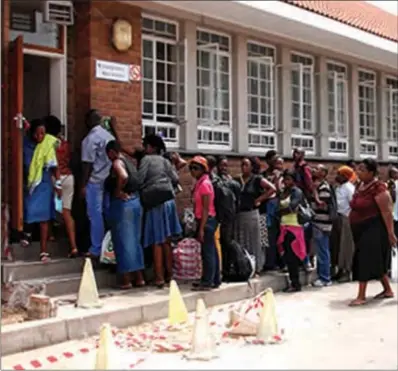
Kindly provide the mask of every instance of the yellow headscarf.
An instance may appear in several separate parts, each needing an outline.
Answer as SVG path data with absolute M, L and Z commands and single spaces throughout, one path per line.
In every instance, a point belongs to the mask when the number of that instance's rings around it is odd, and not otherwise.
M 33 193 L 34 189 L 41 183 L 43 174 L 43 169 L 47 169 L 52 168 L 57 166 L 56 150 L 56 146 L 58 143 L 58 139 L 50 134 L 46 134 L 42 142 L 37 144 L 30 164 L 28 178 L 28 184 L 29 192 Z

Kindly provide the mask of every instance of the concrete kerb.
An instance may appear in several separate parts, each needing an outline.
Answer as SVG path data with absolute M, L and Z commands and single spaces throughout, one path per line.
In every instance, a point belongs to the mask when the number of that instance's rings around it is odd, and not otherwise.
M 166 318 L 168 314 L 168 290 L 158 291 L 149 290 L 103 299 L 103 308 L 85 310 L 76 308 L 71 305 L 59 308 L 59 314 L 57 318 L 3 326 L 1 334 L 1 347 L 3 356 L 48 346 L 72 340 L 79 340 L 97 335 L 101 324 L 105 322 L 117 327 L 122 328 L 147 323 Z M 225 284 L 219 289 L 209 292 L 198 293 L 190 292 L 186 286 L 182 285 L 182 292 L 188 311 L 195 311 L 197 298 L 203 298 L 207 306 L 211 307 L 254 297 L 268 287 L 272 288 L 276 293 L 285 287 L 287 279 L 286 275 L 276 274 L 269 274 L 252 280 L 250 286 L 246 283 L 235 283 Z M 308 283 L 313 280 L 313 275 L 307 276 L 302 274 L 301 278 L 304 283 Z

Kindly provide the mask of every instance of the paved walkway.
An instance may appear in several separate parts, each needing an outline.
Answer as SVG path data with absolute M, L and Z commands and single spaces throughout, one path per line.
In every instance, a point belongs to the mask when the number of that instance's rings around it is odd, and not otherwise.
M 149 352 L 144 350 L 135 352 L 118 350 L 111 358 L 119 360 L 113 368 L 159 369 L 243 369 L 318 369 L 385 369 L 396 370 L 398 366 L 397 351 L 398 347 L 397 334 L 398 323 L 397 300 L 371 301 L 368 305 L 357 308 L 350 308 L 346 305 L 356 292 L 356 284 L 345 284 L 322 289 L 308 289 L 298 294 L 276 294 L 278 318 L 281 327 L 285 329 L 286 340 L 278 345 L 247 345 L 241 340 L 222 342 L 217 348 L 218 358 L 208 362 L 186 361 L 181 353 L 168 354 Z M 92 338 L 84 341 L 74 341 L 34 351 L 12 355 L 2 359 L 2 369 L 12 369 L 18 365 L 27 370 L 29 364 L 39 369 L 93 369 L 95 357 Z M 212 309 L 211 321 L 217 322 L 217 326 L 222 326 L 226 323 L 229 304 Z M 369 298 L 381 290 L 376 282 L 369 286 Z M 136 332 L 143 331 L 138 328 L 130 328 L 126 331 Z

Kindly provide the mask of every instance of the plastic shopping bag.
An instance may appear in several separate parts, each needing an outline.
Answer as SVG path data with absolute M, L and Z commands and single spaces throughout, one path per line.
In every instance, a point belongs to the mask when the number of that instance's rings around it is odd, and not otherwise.
M 105 236 L 102 242 L 100 261 L 100 262 L 104 264 L 116 264 L 116 260 L 113 248 L 113 245 L 111 237 L 111 233 L 112 232 L 108 231 Z
M 63 207 L 62 203 L 62 199 L 60 198 L 56 195 L 55 198 L 54 203 L 55 201 L 55 208 L 56 212 L 61 213 L 62 213 Z
M 397 281 L 398 283 L 398 250 L 397 246 L 396 246 L 392 248 L 391 265 L 391 281 L 396 283 Z

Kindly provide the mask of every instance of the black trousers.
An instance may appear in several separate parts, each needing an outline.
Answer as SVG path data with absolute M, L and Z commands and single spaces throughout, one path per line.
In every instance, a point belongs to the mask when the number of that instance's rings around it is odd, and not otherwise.
M 291 232 L 287 232 L 284 239 L 283 243 L 284 255 L 285 262 L 287 266 L 292 287 L 297 288 L 301 288 L 299 277 L 299 268 L 302 263 L 301 261 L 294 252 L 292 248 L 292 243 L 295 239 L 295 236 Z

